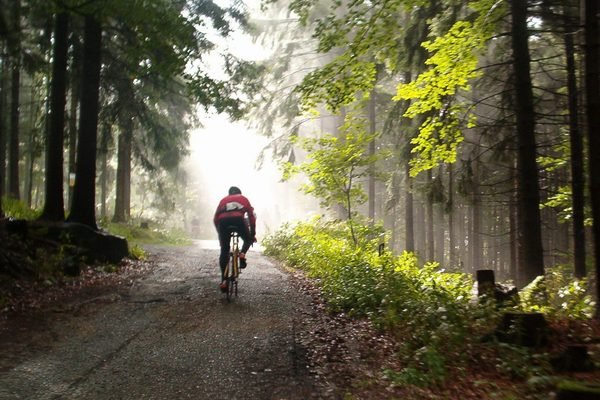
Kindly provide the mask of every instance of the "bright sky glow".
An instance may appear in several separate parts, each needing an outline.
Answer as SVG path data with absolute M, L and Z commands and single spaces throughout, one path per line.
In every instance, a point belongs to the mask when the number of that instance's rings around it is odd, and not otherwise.
M 197 214 L 203 225 L 211 224 L 213 214 L 220 199 L 227 195 L 229 186 L 238 186 L 253 204 L 258 218 L 257 233 L 259 240 L 266 234 L 275 231 L 283 222 L 304 219 L 318 211 L 313 205 L 306 205 L 316 201 L 306 201 L 306 197 L 298 193 L 297 188 L 291 184 L 281 182 L 281 173 L 268 152 L 261 169 L 256 169 L 257 159 L 261 151 L 268 144 L 268 139 L 247 128 L 243 122 L 231 122 L 225 115 L 204 115 L 202 119 L 204 126 L 191 132 L 190 145 L 191 153 L 186 163 L 186 170 L 190 176 L 188 192 L 194 193 L 198 200 L 198 209 Z

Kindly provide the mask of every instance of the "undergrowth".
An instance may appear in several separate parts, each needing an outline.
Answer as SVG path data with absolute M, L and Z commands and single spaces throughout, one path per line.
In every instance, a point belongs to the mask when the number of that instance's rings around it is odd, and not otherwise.
M 112 234 L 125 237 L 132 246 L 138 246 L 142 244 L 155 244 L 178 245 L 187 245 L 191 243 L 191 239 L 185 231 L 178 229 L 165 229 L 159 226 L 149 227 L 143 227 L 137 223 L 114 223 L 103 220 L 99 222 L 100 226 Z
M 386 376 L 395 383 L 429 387 L 443 384 L 448 378 L 474 360 L 474 349 L 482 349 L 482 339 L 496 328 L 502 310 L 489 303 L 473 301 L 473 277 L 464 273 L 446 271 L 434 262 L 420 265 L 415 254 L 406 252 L 395 256 L 389 251 L 381 251 L 380 245 L 385 239 L 385 233 L 380 226 L 371 227 L 365 224 L 358 231 L 358 245 L 354 245 L 346 224 L 318 219 L 284 226 L 262 242 L 266 253 L 291 267 L 303 270 L 318 283 L 332 312 L 345 312 L 353 315 L 369 317 L 376 325 L 396 336 L 400 347 L 398 353 L 405 367 L 399 371 L 386 371 Z M 587 318 L 591 314 L 593 306 L 584 281 L 575 281 L 561 270 L 550 270 L 545 277 L 533 283 L 523 293 L 523 302 L 511 307 L 521 311 L 541 311 L 549 318 Z M 507 351 L 493 339 L 489 344 L 494 355 L 488 363 L 501 374 L 522 378 L 547 373 L 539 366 L 547 363 L 530 361 L 537 358 L 529 350 Z M 552 291 L 550 295 L 539 295 Z

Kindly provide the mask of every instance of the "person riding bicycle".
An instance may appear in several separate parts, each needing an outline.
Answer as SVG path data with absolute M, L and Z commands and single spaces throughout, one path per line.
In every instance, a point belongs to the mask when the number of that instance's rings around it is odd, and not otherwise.
M 238 187 L 234 186 L 229 188 L 228 195 L 221 200 L 218 205 L 214 217 L 214 224 L 217 230 L 220 244 L 220 253 L 219 262 L 221 270 L 221 282 L 220 286 L 222 290 L 227 288 L 227 283 L 224 279 L 224 272 L 228 262 L 230 250 L 230 236 L 233 231 L 237 232 L 243 241 L 242 249 L 239 255 L 241 269 L 247 266 L 246 254 L 252 244 L 256 242 L 256 216 L 253 208 L 249 200 L 244 196 Z

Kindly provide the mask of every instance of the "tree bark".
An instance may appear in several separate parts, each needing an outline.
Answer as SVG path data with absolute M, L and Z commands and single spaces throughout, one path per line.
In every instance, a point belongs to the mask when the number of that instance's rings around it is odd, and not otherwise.
M 426 249 L 426 261 L 433 261 L 435 258 L 435 237 L 434 233 L 433 192 L 433 183 L 432 172 L 430 168 L 427 172 L 427 185 L 429 188 L 427 195 L 425 209 L 426 235 L 425 233 Z
M 7 102 L 7 85 L 8 79 L 7 74 L 8 70 L 5 63 L 2 62 L 0 72 L 0 146 L 0 218 L 4 217 L 4 213 L 2 207 L 2 199 L 4 195 L 6 179 L 5 180 L 6 172 L 6 167 L 7 131 L 6 118 L 5 113 Z M 3 42 L 0 51 L 5 51 L 5 46 Z
M 571 158 L 571 181 L 573 216 L 574 272 L 576 277 L 581 278 L 586 275 L 585 258 L 586 258 L 585 239 L 584 212 L 584 189 L 583 144 L 582 135 L 579 128 L 578 117 L 578 112 L 579 108 L 578 99 L 579 94 L 577 89 L 575 56 L 574 43 L 573 37 L 574 33 L 570 30 L 566 30 L 565 37 L 565 50 L 567 65 L 567 76 L 568 98 L 570 142 Z
M 448 164 L 448 199 L 447 204 L 448 220 L 448 224 L 449 252 L 448 250 L 449 265 L 452 267 L 456 267 L 458 263 L 457 251 L 455 242 L 456 242 L 455 238 L 456 234 L 454 218 L 454 181 L 453 164 Z
M 539 206 L 540 202 L 538 174 L 536 160 L 535 121 L 533 101 L 533 93 L 530 72 L 530 61 L 527 26 L 527 2 L 520 0 L 511 0 L 513 65 L 515 76 L 515 106 L 518 152 L 518 166 L 517 170 L 518 188 L 518 222 L 519 274 L 518 285 L 522 287 L 526 285 L 538 276 L 544 274 L 544 268 Z
M 445 227 L 446 229 L 445 218 L 445 204 L 443 200 L 444 197 L 443 192 L 443 175 L 444 177 L 443 165 L 439 165 L 436 189 L 438 198 L 436 200 L 434 206 L 434 231 L 435 255 L 434 259 L 442 265 L 447 265 L 445 258 L 445 238 L 446 234 Z
M 9 150 L 8 163 L 8 195 L 15 199 L 20 199 L 19 180 L 19 140 L 20 92 L 21 47 L 20 38 L 21 33 L 20 20 L 21 5 L 20 0 L 15 0 L 13 5 L 14 15 L 14 24 L 11 42 L 11 99 L 10 122 L 10 134 L 8 152 Z
M 80 114 L 80 123 L 78 137 L 76 175 L 76 179 L 73 194 L 73 201 L 68 221 L 81 223 L 97 229 L 95 213 L 95 188 L 97 131 L 99 100 L 99 89 L 101 61 L 102 30 L 98 21 L 92 16 L 85 16 L 82 83 Z
M 116 189 L 115 210 L 113 218 L 113 222 L 126 222 L 130 217 L 130 193 L 131 171 L 132 140 L 133 128 L 133 120 L 127 116 L 123 116 L 120 125 L 121 131 L 118 140 L 118 150 L 117 157 L 118 161 L 117 168 Z
M 368 212 L 369 222 L 372 226 L 375 221 L 375 200 L 376 196 L 375 191 L 375 186 L 374 165 L 368 178 Z M 376 94 L 375 90 L 372 90 L 369 101 L 368 109 L 369 113 L 369 131 L 371 135 L 375 134 L 376 128 L 376 113 L 375 100 Z M 369 144 L 368 153 L 370 157 L 375 156 L 376 144 L 374 138 Z
M 99 152 L 101 156 L 101 171 L 100 182 L 101 204 L 100 216 L 104 219 L 107 218 L 107 209 L 108 187 L 108 144 L 110 140 L 111 130 L 111 123 L 104 123 L 101 134 L 101 147 Z
M 515 190 L 511 197 L 509 204 L 509 243 L 510 247 L 509 276 L 514 282 L 518 282 L 518 276 L 519 266 L 517 238 L 518 226 L 517 222 L 518 206 L 517 207 L 518 200 L 518 196 L 516 188 L 518 186 L 516 176 L 516 167 L 510 170 L 511 180 L 514 184 Z
M 589 184 L 591 199 L 593 223 L 593 241 L 595 269 L 597 280 L 600 276 L 600 150 L 600 107 L 600 57 L 598 17 L 599 7 L 597 0 L 585 0 L 584 4 L 585 10 L 584 14 L 585 56 L 586 113 L 588 126 L 587 130 L 589 165 Z M 596 284 L 597 299 L 600 299 L 600 284 Z M 600 318 L 600 307 L 596 307 L 596 318 Z
M 470 271 L 475 271 L 479 269 L 483 269 L 482 260 L 481 220 L 481 205 L 479 179 L 479 160 L 472 161 L 474 166 L 473 169 L 473 186 L 471 212 L 470 223 L 471 221 L 471 227 L 469 235 L 470 265 Z
M 55 29 L 53 55 L 53 64 L 50 105 L 50 123 L 46 147 L 45 196 L 44 208 L 41 218 L 46 220 L 57 221 L 64 221 L 63 172 L 63 149 L 65 117 L 68 46 L 69 18 L 68 14 L 64 12 L 55 16 Z
M 405 195 L 405 250 L 408 252 L 415 252 L 415 243 L 414 220 L 414 206 L 412 184 L 413 180 L 410 176 L 410 166 L 408 162 L 406 162 L 405 175 L 406 192 Z
M 70 80 L 71 84 L 69 113 L 68 130 L 68 166 L 69 176 L 68 209 L 72 207 L 73 187 L 71 183 L 71 174 L 75 174 L 76 165 L 77 143 L 77 130 L 78 126 L 77 109 L 80 98 L 80 80 L 81 72 L 79 67 L 81 59 L 81 47 L 77 40 L 73 40 L 72 47 L 72 63 Z

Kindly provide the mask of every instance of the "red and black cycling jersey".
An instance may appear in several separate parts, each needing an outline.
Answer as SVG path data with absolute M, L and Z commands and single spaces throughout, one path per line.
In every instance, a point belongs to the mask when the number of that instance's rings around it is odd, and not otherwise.
M 248 214 L 249 221 L 252 232 L 255 232 L 256 217 L 252 206 L 247 198 L 240 194 L 236 194 L 232 195 L 229 195 L 223 198 L 219 203 L 214 216 L 214 224 L 218 227 L 220 219 L 238 218 L 243 219 L 245 214 Z

